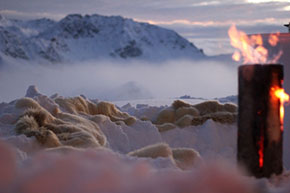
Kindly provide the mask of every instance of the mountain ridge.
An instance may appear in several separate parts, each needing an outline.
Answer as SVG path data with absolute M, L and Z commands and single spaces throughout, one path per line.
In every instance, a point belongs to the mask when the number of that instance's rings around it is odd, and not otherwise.
M 30 61 L 41 61 L 51 63 L 56 63 L 97 59 L 115 58 L 118 59 L 136 59 L 158 61 L 181 58 L 188 59 L 198 59 L 206 57 L 203 52 L 192 43 L 187 40 L 174 31 L 157 26 L 142 22 L 137 22 L 132 19 L 124 18 L 120 16 L 104 16 L 96 14 L 90 15 L 71 14 L 58 21 L 45 18 L 25 21 L 19 20 L 8 19 L 0 15 L 0 62 L 4 60 L 3 58 L 14 58 Z

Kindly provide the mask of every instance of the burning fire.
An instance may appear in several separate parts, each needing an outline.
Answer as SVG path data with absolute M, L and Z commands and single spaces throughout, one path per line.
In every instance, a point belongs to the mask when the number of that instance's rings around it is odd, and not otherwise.
M 277 86 L 272 86 L 270 92 L 271 97 L 275 97 L 276 101 L 277 99 L 280 101 L 280 105 L 279 109 L 280 113 L 280 126 L 281 132 L 283 132 L 283 128 L 284 112 L 284 103 L 289 101 L 289 95 L 286 93 L 285 93 L 284 89 Z M 257 143 L 258 147 L 259 165 L 260 168 L 262 168 L 264 164 L 264 135 L 263 130 L 260 131 L 262 132 L 259 139 Z M 258 112 L 259 115 L 262 112 Z
M 289 102 L 289 95 L 286 93 L 285 92 L 283 88 L 273 87 L 271 89 L 274 93 L 275 97 L 277 97 L 280 101 L 280 119 L 281 131 L 283 131 L 284 109 L 284 104 L 285 102 Z
M 274 47 L 275 46 L 276 46 L 279 41 L 278 35 L 281 33 L 277 32 L 277 34 L 271 34 L 268 41 L 270 45 Z
M 259 157 L 259 167 L 262 168 L 264 164 L 264 137 L 265 136 L 261 135 L 260 140 L 258 142 L 259 149 L 258 153 Z
M 257 35 L 247 35 L 245 32 L 237 30 L 234 24 L 228 31 L 228 34 L 230 38 L 231 44 L 236 50 L 232 56 L 233 60 L 237 61 L 241 61 L 245 64 L 275 64 L 280 58 L 283 53 L 281 50 L 275 55 L 272 56 L 269 52 L 265 47 L 264 43 L 268 46 L 274 47 L 278 45 L 279 41 L 279 33 L 274 34 L 270 34 L 268 39 L 266 42 L 263 42 L 263 36 L 259 34 Z M 264 152 L 267 147 L 265 144 L 265 135 L 271 133 L 271 140 L 276 139 L 275 137 L 280 138 L 282 131 L 283 133 L 284 111 L 284 103 L 289 101 L 289 95 L 285 93 L 284 89 L 280 87 L 278 80 L 280 80 L 272 74 L 274 78 L 272 86 L 270 90 L 270 100 L 274 107 L 267 112 L 267 116 L 275 115 L 273 119 L 269 120 L 274 122 L 269 124 L 265 129 L 262 125 L 259 129 L 260 129 L 259 137 L 256 142 L 257 151 L 258 157 L 258 166 L 262 169 L 264 166 Z M 261 111 L 257 111 L 258 116 L 264 116 Z M 248 78 L 245 74 L 243 78 Z M 279 111 L 279 116 L 276 115 Z M 278 130 L 280 125 L 280 131 Z
M 269 61 L 268 56 L 268 50 L 264 47 L 263 46 L 263 39 L 261 35 L 253 35 L 249 36 L 244 32 L 237 30 L 237 29 L 234 24 L 233 26 L 231 26 L 228 32 L 231 41 L 231 45 L 237 49 L 234 53 L 232 57 L 234 61 L 240 61 L 243 57 L 243 63 L 245 64 L 254 63 L 252 64 L 258 63 L 262 64 L 269 63 L 277 63 L 282 54 L 282 51 L 281 51 L 271 59 Z M 269 38 L 268 43 L 273 47 L 277 45 L 279 41 L 278 37 L 279 33 L 275 34 L 271 34 Z

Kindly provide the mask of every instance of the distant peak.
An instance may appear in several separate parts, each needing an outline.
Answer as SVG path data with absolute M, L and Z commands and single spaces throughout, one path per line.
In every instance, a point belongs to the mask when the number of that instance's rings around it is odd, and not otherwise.
M 28 97 L 33 98 L 33 97 L 41 95 L 38 90 L 36 86 L 34 85 L 30 85 L 32 86 L 29 86 L 26 92 L 25 98 L 26 97 Z
M 93 14 L 91 15 L 87 14 L 83 17 L 101 17 L 101 15 L 97 14 Z
M 108 16 L 96 14 L 87 14 L 83 16 L 80 14 L 70 14 L 66 16 L 63 19 L 63 20 L 68 19 L 81 19 L 85 18 L 98 17 L 109 18 L 113 18 L 121 20 L 125 19 L 127 19 L 119 15 L 114 15 Z M 129 20 L 131 20 L 130 18 Z
M 47 18 L 40 18 L 38 19 L 30 20 L 30 22 L 43 23 L 41 22 L 49 23 L 47 22 L 54 23 L 55 23 L 55 21 L 51 19 Z
M 84 17 L 80 14 L 71 14 L 67 15 L 64 19 L 81 19 Z

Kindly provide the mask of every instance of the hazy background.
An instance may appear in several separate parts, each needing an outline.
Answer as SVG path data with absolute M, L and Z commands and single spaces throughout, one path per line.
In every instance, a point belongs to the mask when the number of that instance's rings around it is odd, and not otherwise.
M 143 21 L 158 25 L 175 30 L 204 50 L 206 54 L 212 55 L 232 52 L 227 35 L 227 31 L 230 25 L 235 24 L 241 29 L 249 33 L 288 32 L 282 24 L 289 23 L 290 0 L 237 0 L 233 1 L 229 0 L 211 0 L 207 1 L 197 0 L 106 0 L 52 0 L 48 1 L 42 0 L 0 0 L 0 14 L 12 18 L 28 19 L 46 17 L 58 20 L 71 13 L 113 15 L 120 15 L 125 17 L 132 18 L 138 21 Z
M 93 99 L 97 98 L 105 100 L 120 100 L 150 98 L 167 98 L 178 97 L 186 94 L 197 97 L 213 98 L 236 94 L 236 87 L 237 83 L 236 72 L 236 68 L 216 63 L 202 62 L 193 64 L 192 61 L 171 61 L 173 62 L 163 63 L 158 66 L 146 63 L 134 62 L 130 63 L 94 62 L 69 65 L 61 65 L 56 68 L 53 66 L 42 66 L 34 64 L 16 64 L 3 68 L 0 72 L 0 91 L 1 89 L 0 101 L 5 101 L 7 102 L 25 95 L 26 90 L 29 85 L 36 85 L 42 93 L 49 96 L 55 93 L 65 96 L 74 96 L 82 94 Z
M 91 98 L 96 98 L 112 100 L 128 99 L 128 97 L 137 98 L 177 97 L 185 94 L 197 97 L 211 98 L 237 94 L 236 63 L 231 66 L 213 62 L 173 61 L 154 66 L 147 63 L 133 62 L 115 63 L 98 61 L 98 62 L 75 64 L 71 66 L 60 65 L 56 68 L 29 64 L 12 64 L 0 70 L 0 100 L 8 101 L 24 95 L 27 87 L 32 84 L 37 86 L 44 94 L 49 95 L 56 93 L 66 96 L 84 94 Z M 233 52 L 227 33 L 230 26 L 235 23 L 238 28 L 248 33 L 254 33 L 287 32 L 287 29 L 282 25 L 289 22 L 290 0 L 238 0 L 234 1 L 226 0 L 214 0 L 210 1 L 192 0 L 117 0 L 52 0 L 48 1 L 40 0 L 0 0 L 0 14 L 9 18 L 24 19 L 40 18 L 45 17 L 58 20 L 71 13 L 111 15 L 119 15 L 139 21 L 147 22 L 174 30 L 192 42 L 199 48 L 203 49 L 206 55 L 228 54 Z

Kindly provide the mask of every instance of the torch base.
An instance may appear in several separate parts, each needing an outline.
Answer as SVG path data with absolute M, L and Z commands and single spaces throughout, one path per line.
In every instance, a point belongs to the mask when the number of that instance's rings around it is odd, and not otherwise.
M 283 79 L 283 65 L 264 65 L 256 64 L 254 65 L 244 65 L 239 67 L 239 98 L 238 133 L 238 150 L 237 157 L 239 164 L 245 167 L 248 172 L 258 178 L 265 177 L 269 177 L 273 174 L 281 174 L 283 169 L 282 156 L 282 137 L 283 131 L 281 130 L 280 115 L 279 106 L 280 108 L 280 100 L 271 95 L 273 88 L 281 88 Z

